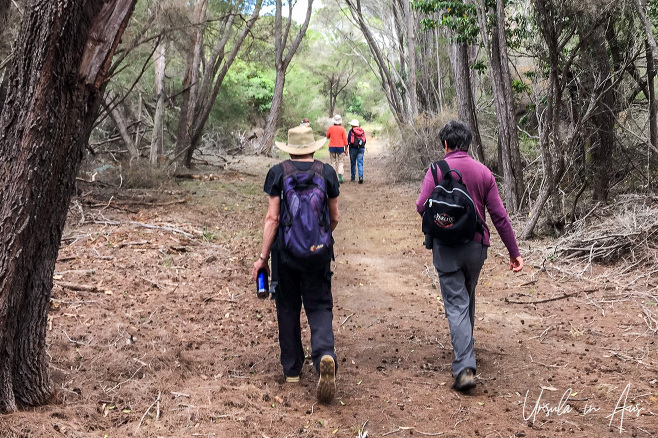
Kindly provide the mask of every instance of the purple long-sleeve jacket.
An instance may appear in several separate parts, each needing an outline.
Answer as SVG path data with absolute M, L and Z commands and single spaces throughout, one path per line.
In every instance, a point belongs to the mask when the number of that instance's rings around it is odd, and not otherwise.
M 448 163 L 450 168 L 460 170 L 464 183 L 475 204 L 478 213 L 484 224 L 484 234 L 476 233 L 474 240 L 489 247 L 490 241 L 490 233 L 486 223 L 485 206 L 488 211 L 493 223 L 508 251 L 511 258 L 519 257 L 520 253 L 509 217 L 501 200 L 493 174 L 487 167 L 470 157 L 467 152 L 456 150 L 446 154 L 445 159 Z M 430 196 L 435 186 L 432 174 L 429 169 L 423 181 L 420 194 L 416 203 L 417 211 L 422 215 L 425 208 L 425 202 Z M 440 182 L 442 178 L 441 171 L 437 168 L 437 175 Z

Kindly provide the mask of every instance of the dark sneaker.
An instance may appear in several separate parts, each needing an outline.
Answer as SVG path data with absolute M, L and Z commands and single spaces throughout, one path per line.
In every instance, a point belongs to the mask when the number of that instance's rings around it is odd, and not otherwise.
M 474 370 L 470 368 L 466 368 L 459 373 L 452 387 L 454 390 L 461 392 L 467 392 L 471 389 L 476 386 Z
M 317 388 L 317 400 L 323 403 L 330 403 L 334 396 L 336 391 L 335 374 L 335 363 L 333 357 L 329 355 L 324 355 L 321 359 L 319 369 L 320 367 L 320 376 Z
M 359 178 L 359 184 L 363 184 L 363 178 Z

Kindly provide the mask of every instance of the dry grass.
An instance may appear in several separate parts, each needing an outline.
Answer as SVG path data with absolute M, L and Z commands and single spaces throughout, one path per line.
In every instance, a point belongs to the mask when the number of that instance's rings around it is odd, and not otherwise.
M 390 154 L 387 164 L 387 168 L 394 181 L 411 180 L 421 180 L 432 162 L 442 157 L 443 152 L 438 139 L 438 132 L 445 123 L 456 118 L 455 114 L 445 112 L 434 117 L 424 115 L 417 118 L 412 126 L 407 127 L 390 139 Z

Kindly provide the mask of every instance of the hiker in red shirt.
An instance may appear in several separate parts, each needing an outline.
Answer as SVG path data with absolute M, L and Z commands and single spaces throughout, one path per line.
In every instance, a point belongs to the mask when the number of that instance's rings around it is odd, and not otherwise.
M 326 136 L 329 140 L 329 149 L 331 162 L 338 175 L 339 183 L 343 183 L 342 173 L 343 175 L 343 158 L 347 153 L 347 134 L 345 130 L 342 126 L 342 117 L 339 115 L 335 115 L 333 119 L 334 124 L 328 128 Z
M 347 136 L 349 148 L 350 161 L 351 179 L 354 183 L 358 167 L 359 184 L 363 184 L 363 157 L 366 150 L 366 139 L 364 130 L 359 125 L 358 120 L 354 119 L 349 123 L 352 127 Z

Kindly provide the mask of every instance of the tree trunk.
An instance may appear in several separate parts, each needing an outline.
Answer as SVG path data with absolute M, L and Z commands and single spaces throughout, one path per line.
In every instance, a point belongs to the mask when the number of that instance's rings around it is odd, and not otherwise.
M 611 171 L 613 166 L 614 134 L 614 126 L 616 121 L 615 112 L 616 103 L 614 94 L 615 89 L 610 78 L 611 67 L 605 40 L 605 36 L 601 27 L 597 27 L 588 38 L 590 48 L 589 52 L 593 58 L 593 64 L 597 69 L 597 75 L 604 80 L 603 95 L 597 105 L 597 110 L 592 119 L 597 131 L 598 146 L 591 150 L 593 177 L 592 183 L 593 190 L 592 199 L 596 201 L 607 202 L 609 192 Z
M 414 14 L 410 7 L 410 0 L 403 0 L 404 6 L 404 10 L 407 20 L 407 49 L 409 69 L 409 88 L 410 110 L 410 116 L 413 121 L 417 117 L 419 112 L 418 108 L 417 85 L 417 74 L 415 54 L 416 50 L 416 32 Z
M 205 125 L 209 117 L 225 77 L 236 58 L 245 39 L 258 19 L 263 0 L 256 0 L 252 14 L 239 35 L 234 36 L 232 31 L 235 17 L 239 12 L 235 10 L 231 11 L 223 26 L 223 31 L 218 36 L 210 57 L 204 61 L 205 70 L 198 88 L 194 95 L 194 99 L 190 100 L 187 117 L 188 121 L 187 139 L 188 143 L 185 148 L 183 163 L 184 167 L 190 167 L 193 154 L 200 143 Z M 229 41 L 233 41 L 233 46 L 229 54 L 225 57 L 226 47 Z
M 163 143 L 165 98 L 164 97 L 164 80 L 166 64 L 165 54 L 165 41 L 159 41 L 154 62 L 155 72 L 155 79 L 157 98 L 157 102 L 154 117 L 154 124 L 149 157 L 150 164 L 153 166 L 157 165 L 157 159 L 164 149 Z
M 0 0 L 0 27 L 3 27 L 5 23 L 6 18 L 8 14 L 8 11 L 10 6 L 11 0 Z
M 434 28 L 434 36 L 436 44 L 436 57 L 437 79 L 438 97 L 439 105 L 439 109 L 440 113 L 443 113 L 443 91 L 442 78 L 440 64 L 439 36 L 438 28 Z M 478 135 L 479 138 L 479 132 Z
M 334 75 L 330 75 L 332 76 L 328 79 L 329 90 L 328 95 L 329 93 L 329 106 L 328 117 L 331 118 L 334 116 L 336 101 L 336 96 L 334 92 Z
M 504 11 L 503 0 L 497 0 L 497 20 L 490 33 L 489 33 L 487 16 L 491 13 L 487 8 L 483 0 L 477 0 L 476 7 L 482 39 L 487 52 L 487 59 L 491 80 L 498 124 L 498 139 L 500 148 L 504 187 L 504 198 L 507 210 L 513 212 L 518 210 L 523 184 L 522 175 L 515 174 L 515 170 L 520 173 L 520 162 L 518 171 L 514 162 L 514 151 L 518 151 L 518 139 L 516 128 L 515 115 L 511 92 L 509 70 L 504 31 Z
M 121 106 L 114 101 L 110 96 L 106 96 L 104 102 L 108 112 L 119 132 L 121 138 L 128 149 L 131 160 L 139 157 L 140 155 L 139 151 L 128 132 L 128 129 L 125 116 L 121 110 Z
M 273 92 L 273 96 L 271 108 L 276 108 L 276 111 L 270 110 L 266 124 L 266 128 L 263 136 L 262 145 L 271 145 L 262 152 L 268 154 L 271 150 L 271 146 L 274 136 L 274 127 L 276 126 L 276 122 L 278 118 L 278 113 L 282 103 L 283 97 L 283 93 L 285 82 L 285 73 L 281 73 L 277 72 L 275 80 L 275 84 Z
M 284 52 L 287 45 L 287 39 L 292 21 L 288 19 L 285 31 L 283 30 L 282 7 L 282 0 L 276 0 L 275 23 L 275 62 L 276 76 L 271 107 L 268 117 L 259 149 L 259 154 L 269 154 L 272 148 L 275 131 L 279 113 L 283 98 L 286 71 L 289 64 L 297 50 L 305 34 L 309 24 L 311 16 L 313 0 L 308 0 L 305 20 L 293 42 L 289 46 L 287 54 L 284 57 Z M 289 5 L 289 16 L 292 16 L 292 2 Z
M 53 386 L 49 376 L 46 352 L 46 324 L 53 276 L 60 240 L 84 147 L 103 96 L 102 88 L 110 61 L 131 14 L 136 0 L 127 0 L 47 2 L 32 0 L 26 8 L 22 26 L 16 45 L 15 59 L 10 70 L 10 86 L 5 107 L 0 114 L 0 185 L 4 188 L 0 193 L 0 238 L 4 244 L 0 256 L 0 405 L 0 412 L 15 411 L 17 400 L 28 405 L 38 405 L 47 402 L 53 394 Z
M 389 107 L 394 117 L 399 128 L 403 128 L 409 121 L 404 106 L 404 99 L 398 86 L 398 82 L 393 79 L 393 70 L 389 61 L 380 50 L 378 42 L 371 30 L 369 23 L 365 20 L 359 0 L 344 0 L 350 10 L 352 17 L 357 23 L 364 36 L 378 69 L 371 68 L 377 76 L 381 86 L 386 96 Z
M 633 0 L 634 6 L 642 24 L 645 30 L 646 40 L 648 44 L 651 49 L 651 52 L 654 57 L 654 62 L 656 61 L 656 57 L 658 57 L 658 48 L 653 32 L 652 24 L 647 16 L 646 9 L 646 0 Z
M 452 66 L 455 85 L 457 102 L 458 118 L 468 124 L 473 134 L 472 144 L 471 147 L 474 158 L 482 163 L 485 163 L 484 151 L 480 134 L 471 80 L 470 70 L 468 58 L 468 47 L 466 43 L 454 42 L 451 49 Z
M 192 125 L 197 96 L 196 92 L 198 85 L 199 68 L 201 60 L 201 53 L 203 38 L 203 21 L 205 21 L 205 16 L 207 4 L 207 0 L 200 0 L 195 7 L 194 18 L 196 28 L 191 39 L 191 49 L 188 55 L 183 85 L 182 100 L 177 133 L 177 141 L 175 151 L 175 159 L 181 160 L 184 166 L 189 167 L 188 154 L 191 148 L 191 125 Z M 189 154 L 189 161 L 191 161 L 191 154 Z
M 648 86 L 649 114 L 650 143 L 654 151 L 658 151 L 658 109 L 656 103 L 655 89 L 654 80 L 656 76 L 656 69 L 654 61 L 654 55 L 651 47 L 647 41 L 646 44 L 647 79 Z

